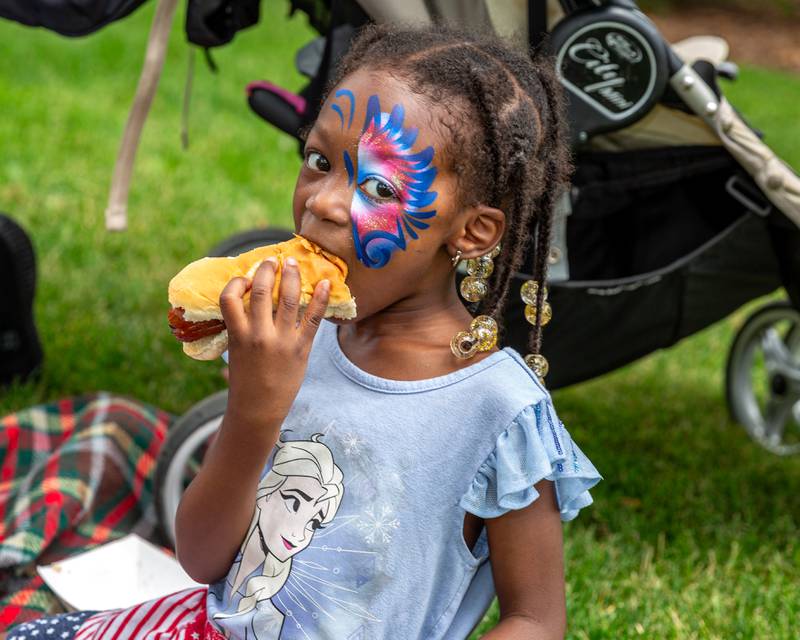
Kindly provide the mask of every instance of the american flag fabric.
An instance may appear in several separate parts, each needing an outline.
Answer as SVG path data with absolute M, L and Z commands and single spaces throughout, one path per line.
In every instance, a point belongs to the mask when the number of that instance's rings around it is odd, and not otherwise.
M 157 535 L 152 481 L 156 458 L 174 416 L 157 408 L 125 397 L 102 392 L 40 405 L 0 418 L 0 632 L 46 615 L 64 612 L 64 608 L 35 572 L 36 564 L 47 564 L 82 552 L 133 532 L 157 544 L 164 543 Z M 54 636 L 35 634 L 31 640 Z
M 58 640 L 65 640 L 74 636 L 81 625 L 88 617 L 94 614 L 94 612 L 77 612 L 46 618 L 42 618 L 17 626 L 10 632 L 8 637 L 12 640 L 32 640 L 51 638 Z
M 151 600 L 125 609 L 92 613 L 80 612 L 39 619 L 16 627 L 10 631 L 7 640 L 226 640 L 207 620 L 205 606 L 207 587 L 187 589 L 164 597 Z

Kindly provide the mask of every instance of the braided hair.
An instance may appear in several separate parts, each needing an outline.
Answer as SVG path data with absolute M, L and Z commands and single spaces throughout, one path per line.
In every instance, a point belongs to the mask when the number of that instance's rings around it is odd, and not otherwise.
M 562 95 L 552 59 L 538 54 L 532 57 L 513 49 L 494 36 L 466 32 L 439 25 L 417 28 L 370 24 L 362 29 L 332 76 L 328 91 L 340 83 L 345 77 L 364 67 L 387 74 L 404 82 L 411 91 L 443 113 L 440 125 L 445 129 L 442 163 L 457 176 L 459 205 L 464 206 L 482 204 L 501 209 L 506 215 L 506 230 L 487 292 L 476 312 L 493 316 L 502 330 L 504 312 L 513 278 L 533 241 L 533 278 L 538 284 L 536 320 L 529 339 L 532 354 L 541 352 L 541 318 L 554 203 L 566 184 L 571 168 Z

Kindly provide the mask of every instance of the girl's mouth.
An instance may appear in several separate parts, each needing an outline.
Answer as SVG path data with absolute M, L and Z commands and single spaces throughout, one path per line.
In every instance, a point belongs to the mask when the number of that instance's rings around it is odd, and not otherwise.
M 291 543 L 282 536 L 280 536 L 282 540 L 284 545 L 287 549 L 287 550 L 291 550 L 295 548 L 297 546 Z

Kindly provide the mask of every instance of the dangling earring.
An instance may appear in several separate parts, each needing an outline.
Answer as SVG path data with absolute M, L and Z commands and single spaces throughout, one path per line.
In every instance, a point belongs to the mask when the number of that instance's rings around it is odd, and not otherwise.
M 521 297 L 525 305 L 525 318 L 532 325 L 536 326 L 536 297 L 538 290 L 538 282 L 532 280 L 528 280 L 522 285 L 521 292 Z M 549 363 L 543 355 L 539 354 L 527 354 L 524 359 L 525 363 L 529 366 L 542 382 L 549 370 Z M 548 290 L 545 285 L 543 288 L 543 302 L 541 310 L 541 317 L 540 322 L 541 326 L 547 325 L 550 321 L 552 317 L 552 308 L 547 300 L 548 294 Z
M 477 302 L 483 298 L 488 291 L 488 286 L 486 280 L 492 273 L 494 268 L 493 259 L 499 255 L 501 246 L 499 244 L 490 252 L 482 256 L 467 261 L 467 270 L 468 276 L 463 279 L 460 286 L 460 291 L 463 298 L 469 302 Z
M 461 331 L 456 334 L 451 341 L 451 351 L 457 358 L 466 359 L 473 357 L 476 353 L 491 350 L 497 343 L 498 326 L 495 320 L 489 316 L 482 315 L 474 318 L 468 331 Z M 493 258 L 498 256 L 500 252 L 499 243 L 490 253 L 467 261 L 467 268 L 468 276 L 461 282 L 460 289 L 462 297 L 469 302 L 477 302 L 483 298 L 489 290 L 486 280 L 493 272 Z
M 457 249 L 456 255 L 451 258 L 451 260 L 453 268 L 456 268 L 461 260 L 462 252 L 460 249 Z

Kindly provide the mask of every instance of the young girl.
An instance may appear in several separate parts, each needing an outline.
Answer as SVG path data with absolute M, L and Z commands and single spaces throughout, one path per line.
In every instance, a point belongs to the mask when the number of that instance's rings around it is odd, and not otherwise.
M 308 138 L 293 200 L 295 231 L 345 259 L 359 315 L 354 322 L 322 322 L 329 287 L 322 281 L 298 323 L 299 274 L 289 259 L 284 266 L 279 305 L 272 309 L 273 262 L 265 261 L 250 282 L 235 278 L 223 291 L 220 302 L 229 334 L 230 398 L 218 437 L 182 501 L 176 519 L 178 560 L 196 581 L 210 584 L 121 611 L 71 614 L 30 623 L 11 632 L 9 640 L 56 638 L 363 639 L 422 640 L 467 638 L 497 593 L 501 621 L 484 639 L 562 638 L 566 623 L 561 524 L 591 502 L 588 490 L 601 478 L 559 421 L 542 381 L 547 363 L 539 354 L 541 324 L 549 318 L 545 281 L 551 209 L 569 171 L 559 91 L 550 60 L 537 63 L 494 40 L 435 27 L 425 30 L 367 28 L 344 59 Z M 530 306 L 532 354 L 523 359 L 515 350 L 495 346 L 504 306 L 532 238 L 535 278 L 522 291 Z M 478 304 L 476 321 L 458 297 L 454 268 L 465 259 L 471 275 L 460 288 L 465 298 Z M 246 313 L 241 299 L 249 288 L 252 304 Z

